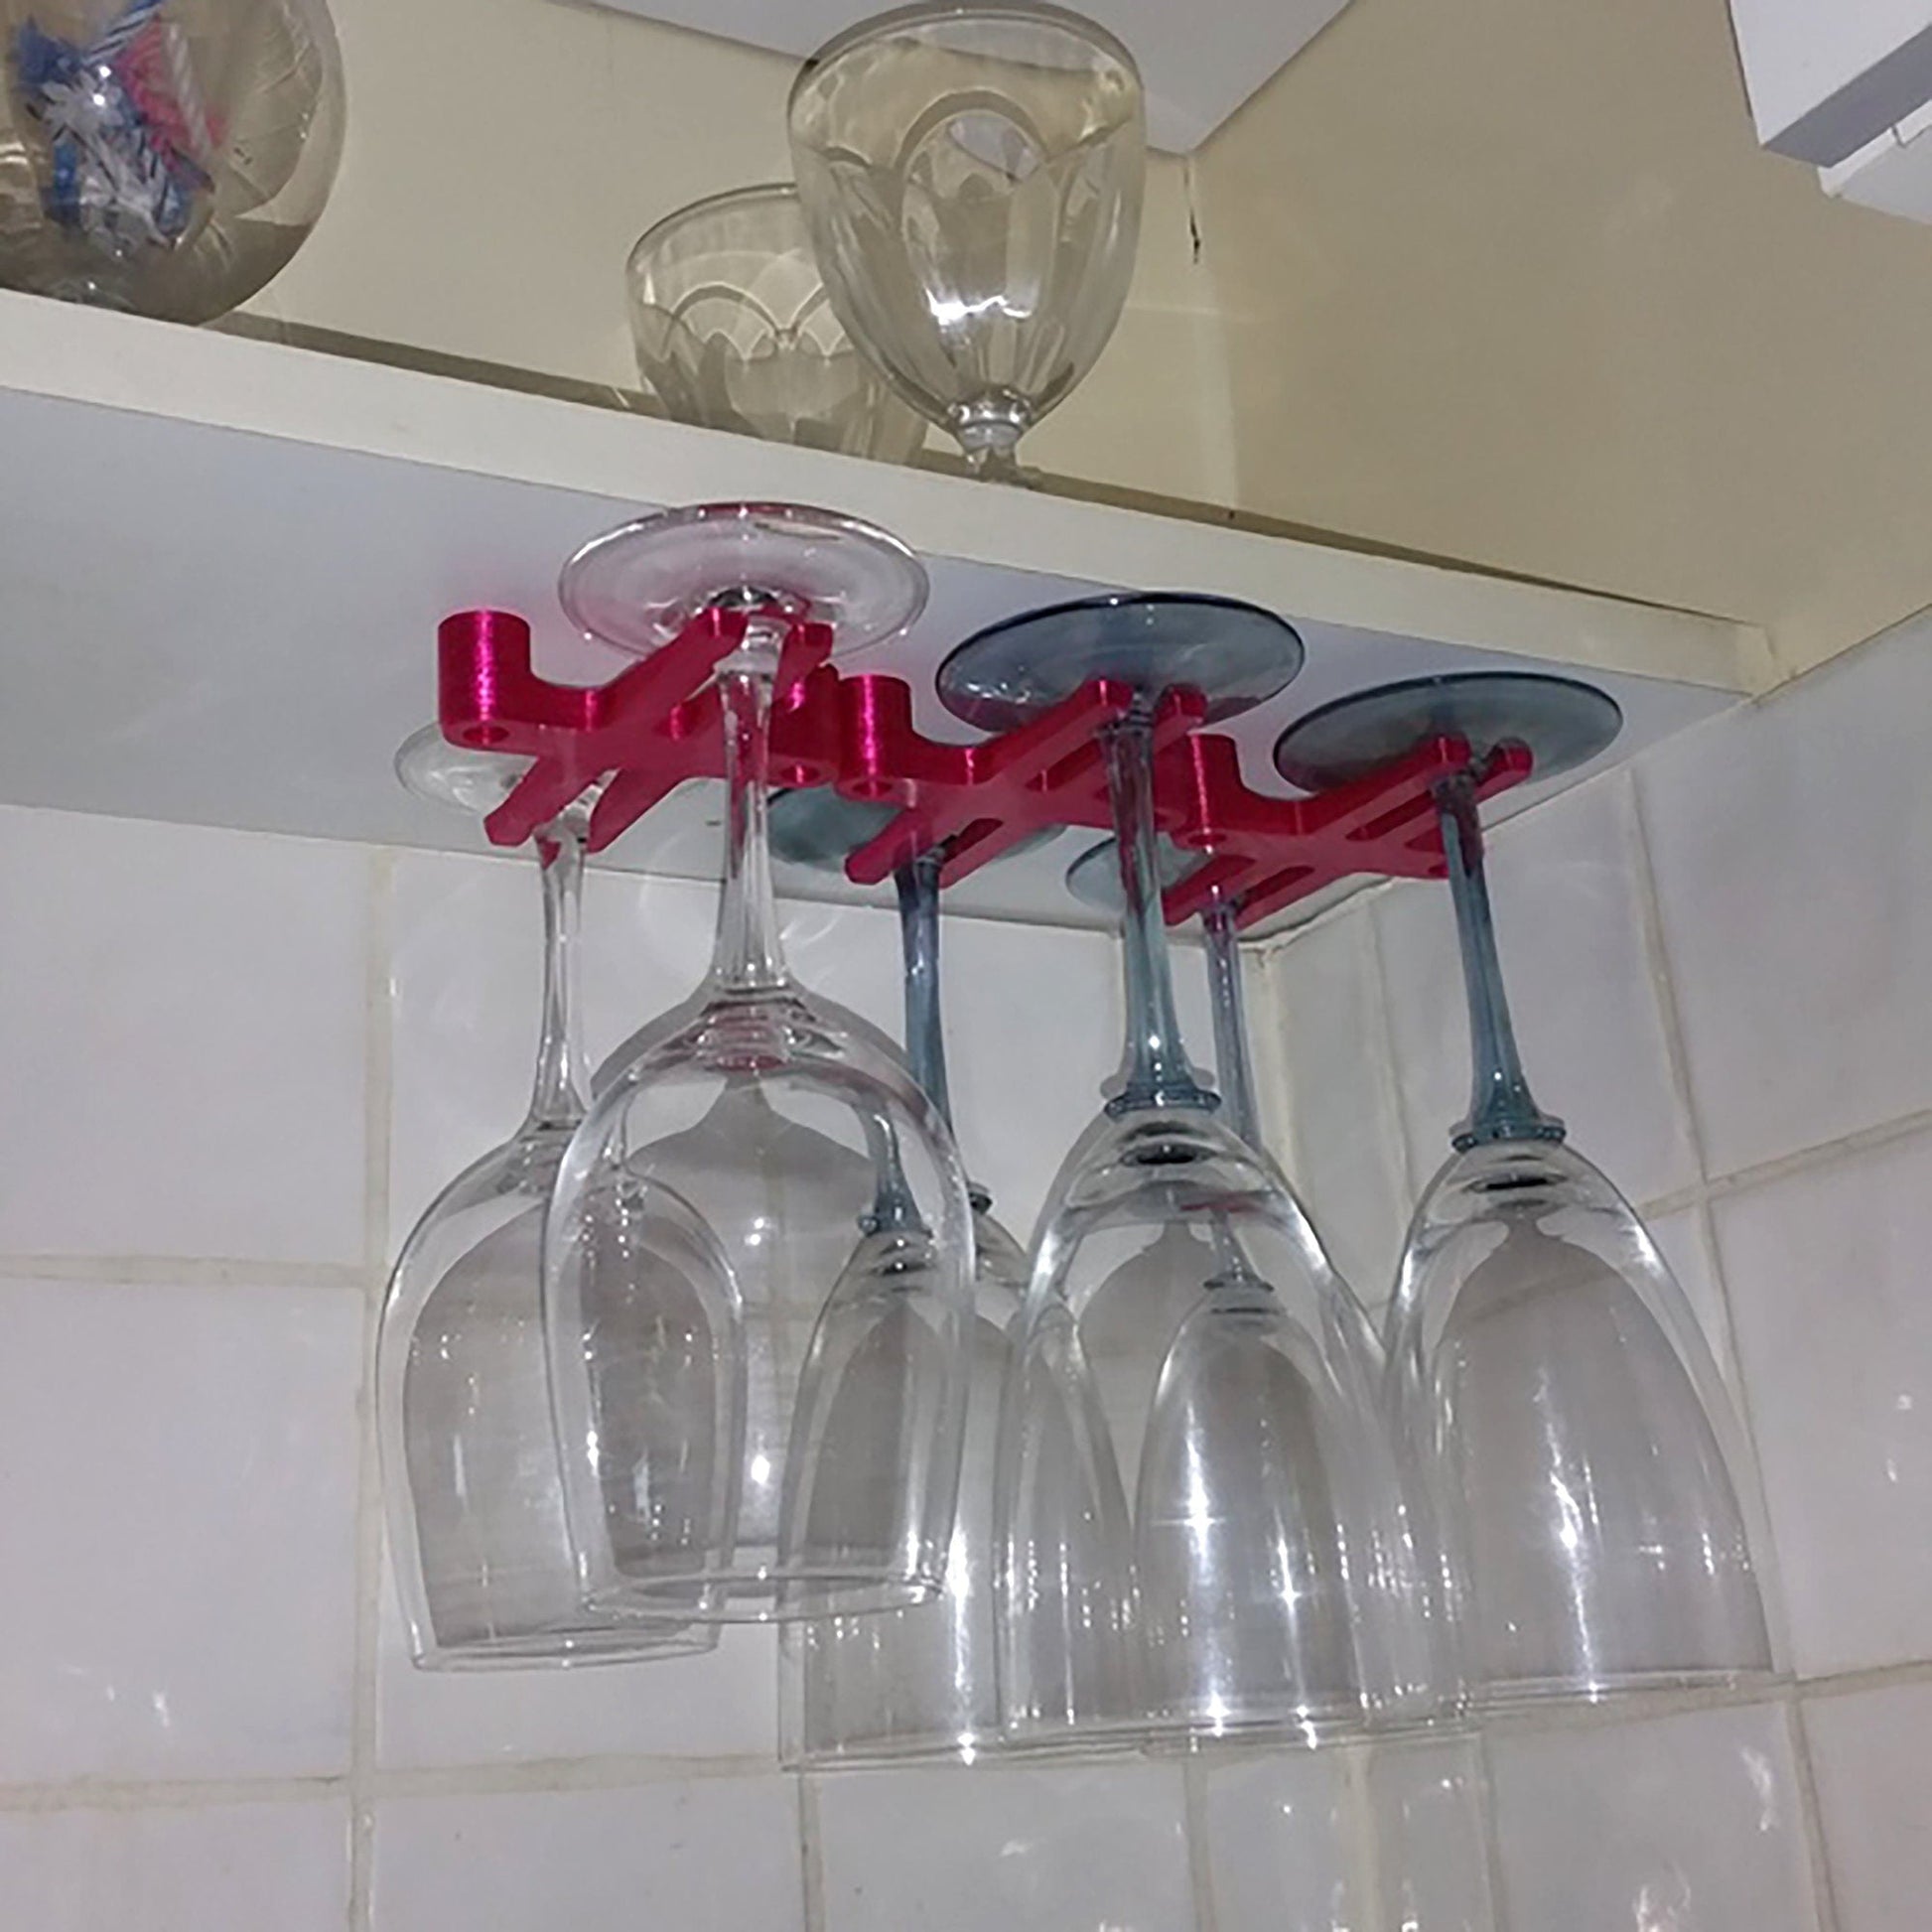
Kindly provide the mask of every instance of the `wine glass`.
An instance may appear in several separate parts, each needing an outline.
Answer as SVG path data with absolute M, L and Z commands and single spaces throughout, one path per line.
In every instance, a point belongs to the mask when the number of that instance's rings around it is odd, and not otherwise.
M 6 82 L 0 90 L 0 284 L 176 321 L 202 322 L 226 313 L 267 284 L 292 257 L 322 214 L 340 157 L 345 123 L 342 61 L 324 0 L 0 0 Z
M 900 400 L 851 342 L 827 299 L 795 188 L 786 184 L 739 189 L 683 207 L 649 228 L 634 245 L 625 267 L 639 373 L 674 420 L 805 446 L 906 463 L 925 440 L 925 422 Z
M 1597 756 L 1621 728 L 1615 701 L 1589 686 L 1545 674 L 1481 672 L 1407 681 L 1345 698 L 1296 723 L 1277 745 L 1278 769 L 1309 791 L 1358 778 L 1434 740 L 1456 740 L 1474 762 L 1437 783 L 1435 799 L 1464 971 L 1474 1072 L 1471 1106 L 1413 1218 L 1389 1321 L 1390 1359 L 1404 1451 L 1435 1504 L 1447 1592 L 1476 1702 L 1489 1708 L 1560 1696 L 1596 1702 L 1636 1693 L 1742 1685 L 1772 1674 L 1772 1649 L 1760 1586 L 1761 1510 L 1747 1444 L 1699 1323 L 1640 1218 L 1603 1175 L 1565 1145 L 1565 1127 L 1532 1099 L 1505 1001 L 1484 870 L 1477 790 L 1486 765 L 1503 747 L 1527 748 L 1537 776 L 1555 775 Z
M 587 1608 L 579 1602 L 578 1570 L 566 1524 L 563 1473 L 552 1424 L 540 1301 L 542 1228 L 557 1168 L 584 1109 L 575 987 L 586 804 L 579 804 L 539 834 L 545 941 L 541 1035 L 530 1107 L 515 1135 L 455 1177 L 420 1218 L 397 1257 L 382 1310 L 377 1348 L 378 1427 L 392 1556 L 414 1661 L 428 1669 L 610 1661 L 701 1651 L 716 1644 L 716 1628 Z M 413 792 L 482 818 L 503 800 L 529 760 L 450 746 L 433 726 L 412 736 L 397 757 L 398 775 Z M 644 1219 L 656 1246 L 707 1247 L 682 1205 L 660 1191 Z
M 1429 1726 L 1459 1719 L 1462 1702 L 1458 1666 L 1443 1600 L 1432 1583 L 1438 1566 L 1426 1498 L 1401 1484 L 1386 1428 L 1377 1434 L 1378 1478 L 1360 1489 L 1363 1514 L 1350 1558 L 1357 1596 L 1374 1623 L 1373 1638 L 1358 1646 L 1366 1720 L 1380 1730 Z M 1240 900 L 1216 894 L 1201 912 L 1215 1049 L 1215 1068 L 1225 1122 L 1275 1173 L 1283 1190 L 1292 1192 L 1261 1142 L 1238 934 Z M 1119 916 L 1123 905 L 1121 858 L 1117 838 L 1092 847 L 1067 869 L 1066 887 L 1078 899 Z M 1345 1283 L 1340 1283 L 1347 1350 L 1359 1360 L 1370 1383 L 1382 1382 L 1383 1355 L 1371 1323 Z M 1156 845 L 1156 887 L 1163 894 L 1188 877 L 1208 856 L 1160 837 Z
M 925 573 L 897 540 L 855 520 L 798 506 L 720 504 L 651 515 L 589 543 L 564 570 L 565 609 L 588 633 L 641 655 L 706 614 L 729 613 L 740 635 L 716 671 L 730 796 L 725 880 L 711 977 L 688 1020 L 652 1037 L 596 1098 L 558 1173 L 546 1245 L 546 1297 L 573 1536 L 588 1600 L 645 1605 L 701 1591 L 701 1617 L 758 1620 L 894 1608 L 935 1594 L 943 1585 L 965 1416 L 973 1244 L 966 1184 L 950 1133 L 895 1054 L 879 1050 L 873 1029 L 795 985 L 784 965 L 770 884 L 766 829 L 769 708 L 783 644 L 800 623 L 824 626 L 844 649 L 859 649 L 903 629 L 923 607 Z M 665 1415 L 651 1433 L 659 1443 L 710 1436 L 717 1468 L 730 1470 L 730 1517 L 696 1563 L 682 1535 L 632 1537 L 621 1548 L 605 1530 L 608 1511 L 647 1471 L 602 1422 L 594 1394 L 598 1335 L 578 1311 L 607 1230 L 622 1223 L 625 1191 L 640 1179 L 686 1195 L 724 1243 L 740 1295 L 738 1321 L 713 1339 L 743 1395 L 736 1429 L 728 1438 L 715 1414 Z M 720 1162 L 716 1116 L 736 1104 L 751 1131 Z M 851 1157 L 842 1174 L 819 1159 L 828 1142 Z M 656 1287 L 636 1281 L 632 1299 L 648 1306 Z
M 1286 621 L 1254 607 L 1212 598 L 1109 596 L 995 624 L 951 654 L 939 673 L 941 699 L 971 724 L 1007 729 L 1099 676 L 1131 686 L 1136 704 L 1102 732 L 1120 854 L 1129 1039 L 1117 1091 L 1065 1160 L 1041 1217 L 1023 1330 L 1003 1406 L 998 1481 L 1002 1538 L 1003 1723 L 1019 1741 L 1334 1734 L 1365 1722 L 1367 1619 L 1349 1580 L 1356 1543 L 1369 1541 L 1367 1493 L 1386 1463 L 1359 1342 L 1360 1317 L 1278 1172 L 1218 1119 L 1219 1100 L 1189 1066 L 1178 1033 L 1156 873 L 1152 746 L 1159 707 L 1183 686 L 1221 719 L 1277 694 L 1301 667 L 1302 643 Z M 1139 1469 L 1130 1520 L 1121 1469 Z
M 787 1625 L 781 1643 L 783 1757 L 794 1768 L 946 1757 L 970 1762 L 1001 1746 L 995 1659 L 994 1479 L 999 1402 L 1029 1272 L 1025 1253 L 992 1213 L 991 1195 L 973 1185 L 974 1305 L 969 1343 L 971 1367 L 959 1498 L 942 1590 L 936 1601 L 881 1614 L 818 1618 Z M 910 861 L 896 874 L 903 954 L 906 1052 L 914 1079 L 944 1118 L 951 1119 L 939 986 L 939 880 L 943 849 Z M 771 831 L 774 854 L 790 863 L 833 869 L 895 816 L 895 806 L 843 799 L 831 791 L 798 789 L 774 800 Z M 1036 840 L 1010 849 L 1013 857 Z
M 916 6 L 886 14 L 834 38 L 807 61 L 791 91 L 789 115 L 794 172 L 829 296 L 855 342 L 875 359 L 905 401 L 956 438 L 977 476 L 1017 481 L 1016 444 L 1091 369 L 1119 320 L 1133 271 L 1146 170 L 1142 81 L 1130 54 L 1105 30 L 1069 11 L 1016 0 L 1009 4 Z

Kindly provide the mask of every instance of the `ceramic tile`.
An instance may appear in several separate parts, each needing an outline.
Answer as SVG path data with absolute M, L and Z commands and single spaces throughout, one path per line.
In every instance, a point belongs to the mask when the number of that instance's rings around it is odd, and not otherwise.
M 27 1932 L 339 1932 L 345 1921 L 348 1887 L 348 1816 L 343 1802 L 278 1802 L 187 1808 L 0 1813 L 0 1919 Z
M 1226 1765 L 1208 1775 L 1205 1800 L 1206 1852 L 1218 1932 L 1354 1932 L 1366 1907 L 1351 1881 L 1346 1768 L 1336 1752 L 1297 1754 Z
M 363 1109 L 368 855 L 355 848 L 66 814 L 7 811 L 0 874 L 7 903 L 26 911 L 0 926 L 0 1061 L 9 1069 L 0 1106 L 0 1152 L 9 1179 L 0 1204 L 0 1250 L 26 1254 L 228 1257 L 289 1263 L 358 1263 L 363 1257 Z
M 1932 1249 L 1932 1137 L 1921 1135 L 1825 1167 L 1807 1170 L 1714 1203 L 1714 1219 L 1783 1575 L 1795 1663 L 1804 1674 L 1820 1674 L 1932 1656 L 1932 1543 L 1923 1532 L 1932 1510 L 1932 1302 L 1925 1293 L 1925 1257 Z
M 817 1792 L 825 1891 L 825 1932 L 1012 1932 L 1015 1927 L 1052 1927 L 1054 1932 L 1193 1932 L 1180 1775 L 1173 1767 L 1129 1766 L 1027 1770 L 981 1767 L 970 1770 L 857 1774 L 821 1780 Z
M 131 1287 L 14 1281 L 0 1287 L 0 1546 L 13 1551 L 0 1661 L 0 1782 L 82 1779 L 204 1779 L 341 1772 L 346 1769 L 354 1603 L 354 1524 L 362 1304 L 350 1290 Z
M 803 1916 L 796 1796 L 790 1781 L 773 1776 L 657 1783 L 620 1789 L 380 1800 L 376 1811 L 372 1932 L 426 1932 L 446 1926 L 476 1932 L 633 1932 L 641 1926 L 676 1928 L 678 1932 L 802 1932 Z
M 1616 772 L 1551 800 L 1498 828 L 1491 842 L 1490 876 L 1502 960 L 1523 1055 L 1538 1102 L 1568 1122 L 1574 1144 L 1637 1203 L 1663 1198 L 1695 1182 L 1698 1168 L 1672 1080 L 1663 1017 L 1647 951 L 1637 843 L 1625 776 Z M 1421 1185 L 1447 1158 L 1449 1129 L 1467 1109 L 1469 1078 L 1466 1015 L 1448 889 L 1416 883 L 1377 896 L 1373 903 L 1389 1000 L 1389 1021 L 1402 1092 L 1412 1171 Z
M 1923 995 L 1932 964 L 1932 789 L 1924 783 L 1922 720 L 1932 713 L 1932 657 L 1925 620 L 1920 620 L 1754 709 L 1737 712 L 1663 748 L 1639 767 L 1643 810 L 1706 1155 L 1714 1174 L 1734 1172 L 1932 1105 L 1932 1006 Z
M 1371 1755 L 1366 1780 L 1375 1881 L 1381 1903 L 1381 1923 L 1392 1932 L 1497 1932 L 1487 1859 L 1480 1749 L 1471 1739 L 1378 1746 Z
M 1639 1722 L 1589 1723 L 1559 1730 L 1497 1734 L 1489 1743 L 1507 1920 L 1514 1927 L 1584 1932 L 1817 1932 L 1797 1785 L 1782 1709 L 1767 1706 L 1723 1709 Z
M 469 1672 L 422 1671 L 412 1665 L 392 1580 L 385 1567 L 377 1667 L 379 1761 L 385 1768 L 416 1768 L 548 1759 L 648 1755 L 686 1758 L 772 1757 L 775 1751 L 776 1677 L 775 1638 L 768 1629 L 726 1630 L 716 1651 L 699 1657 L 660 1659 L 646 1666 Z
M 538 897 L 533 869 L 520 862 L 411 853 L 398 856 L 395 876 L 390 1251 L 450 1176 L 513 1130 L 527 1101 L 540 972 Z M 1117 969 L 1112 940 L 1090 933 L 949 917 L 943 936 L 951 1083 L 961 1139 L 972 1173 L 993 1189 L 1000 1212 L 1023 1242 L 1061 1156 L 1090 1118 L 1120 1050 Z M 593 1064 L 644 1021 L 690 995 L 708 964 L 715 888 L 591 871 L 585 897 L 584 1027 Z M 786 952 L 801 981 L 899 1039 L 903 1008 L 897 915 L 887 910 L 781 901 Z M 1176 959 L 1183 1013 L 1198 1048 L 1208 1041 L 1204 977 L 1185 948 Z
M 1368 1308 L 1380 1308 L 1392 1293 L 1410 1206 L 1398 1115 L 1386 1067 L 1377 971 L 1369 912 L 1363 907 L 1314 926 L 1272 955 L 1254 1024 L 1275 1034 L 1289 1122 L 1288 1163 L 1293 1178 L 1334 1261 Z
M 1932 1894 L 1932 1838 L 1926 1831 L 1926 1749 L 1932 1730 L 1932 1685 L 1897 1685 L 1857 1695 L 1807 1701 L 1804 1720 L 1822 1819 L 1840 1932 L 1904 1932 L 1924 1922 L 1926 1898 Z

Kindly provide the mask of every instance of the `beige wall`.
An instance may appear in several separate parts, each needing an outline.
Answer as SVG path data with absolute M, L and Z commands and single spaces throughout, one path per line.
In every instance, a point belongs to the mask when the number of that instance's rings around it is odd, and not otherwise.
M 1361 0 L 1222 132 L 1196 164 L 1205 252 L 1227 307 L 1240 501 L 1249 508 L 1430 551 L 1764 622 L 1787 669 L 1800 668 L 1932 601 L 1932 230 L 1828 202 L 1810 171 L 1754 148 L 1722 0 Z
M 1361 0 L 1188 164 L 1157 158 L 1129 316 L 1093 377 L 1029 445 L 1034 462 L 1071 478 L 1239 508 L 1352 536 L 1763 622 L 1793 670 L 1932 601 L 1932 231 L 1827 202 L 1807 169 L 1762 155 L 1752 144 L 1722 0 Z M 639 229 L 694 197 L 788 172 L 782 112 L 791 62 L 554 0 L 333 0 L 348 66 L 352 125 L 343 173 L 323 228 L 255 308 L 290 321 L 561 375 L 631 383 L 620 265 Z
M 539 0 L 330 0 L 345 51 L 351 122 L 342 173 L 322 227 L 252 311 L 294 323 L 560 375 L 635 386 L 621 272 L 631 241 L 649 223 L 698 197 L 790 174 L 783 108 L 795 62 L 611 13 Z M 1207 272 L 1194 264 L 1182 163 L 1155 159 L 1139 270 L 1128 316 L 1095 376 L 1036 436 L 1032 460 L 1064 473 L 1199 500 L 1227 500 L 1235 485 L 1227 406 L 1215 373 L 1221 346 Z

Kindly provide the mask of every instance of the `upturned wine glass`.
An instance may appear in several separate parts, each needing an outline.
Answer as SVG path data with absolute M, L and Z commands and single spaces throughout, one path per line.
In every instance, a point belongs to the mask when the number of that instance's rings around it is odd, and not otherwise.
M 1013 3 L 912 6 L 852 27 L 809 58 L 793 86 L 789 113 L 794 170 L 828 292 L 854 341 L 875 359 L 906 402 L 956 437 L 976 475 L 1017 480 L 1016 444 L 1091 369 L 1119 320 L 1133 272 L 1145 174 L 1145 119 L 1141 79 L 1130 54 L 1100 26 L 1053 6 Z
M 1116 1092 L 1064 1162 L 1041 1218 L 1022 1333 L 1003 1404 L 999 1465 L 1003 1724 L 1019 1742 L 1217 1737 L 1246 1732 L 1325 1737 L 1365 1721 L 1369 1620 L 1350 1584 L 1356 1550 L 1371 1539 L 1367 1493 L 1387 1464 L 1358 1342 L 1361 1319 L 1279 1173 L 1219 1120 L 1219 1100 L 1189 1065 L 1178 1033 L 1157 886 L 1152 752 L 1157 711 L 1167 693 L 1186 686 L 1209 701 L 1208 717 L 1223 718 L 1277 694 L 1301 667 L 1301 640 L 1283 620 L 1253 607 L 1205 597 L 1104 597 L 1026 616 L 981 632 L 942 666 L 939 692 L 954 713 L 984 728 L 1007 729 L 1100 676 L 1132 686 L 1138 701 L 1103 733 L 1120 855 L 1129 1039 Z M 1121 1470 L 1139 1471 L 1131 1516 Z
M 1556 1697 L 1600 1701 L 1637 1693 L 1740 1685 L 1772 1674 L 1773 1654 L 1760 1583 L 1764 1531 L 1751 1453 L 1705 1336 L 1642 1220 L 1600 1173 L 1566 1145 L 1564 1123 L 1536 1106 L 1523 1070 L 1504 994 L 1484 868 L 1477 785 L 1501 747 L 1526 747 L 1541 777 L 1571 769 L 1602 752 L 1621 726 L 1615 701 L 1583 683 L 1541 674 L 1484 672 L 1414 680 L 1345 698 L 1299 721 L 1277 745 L 1277 766 L 1310 791 L 1361 777 L 1435 739 L 1466 745 L 1474 762 L 1437 784 L 1435 800 L 1465 978 L 1474 1077 L 1469 1113 L 1451 1132 L 1452 1156 L 1428 1186 L 1409 1232 L 1387 1332 L 1404 1451 L 1435 1504 L 1447 1595 L 1476 1703 L 1490 1707 Z
M 575 983 L 586 805 L 578 805 L 540 833 L 533 847 L 543 869 L 544 968 L 540 1043 L 529 1111 L 515 1135 L 456 1176 L 419 1219 L 396 1259 L 382 1311 L 377 1351 L 378 1428 L 392 1558 L 414 1660 L 424 1668 L 471 1668 L 612 1661 L 705 1650 L 716 1642 L 715 1628 L 584 1607 L 565 1513 L 564 1474 L 553 1430 L 541 1311 L 541 1233 L 558 1165 L 584 1110 Z M 452 747 L 433 726 L 413 736 L 398 754 L 397 772 L 412 792 L 481 818 L 500 803 L 528 763 L 524 759 Z M 640 1226 L 660 1252 L 680 1247 L 696 1262 L 707 1254 L 707 1240 L 684 1206 L 659 1189 Z
M 675 420 L 809 447 L 901 462 L 909 461 L 925 439 L 925 425 L 855 347 L 827 298 L 795 188 L 787 183 L 740 189 L 683 207 L 649 228 L 633 246 L 626 265 L 631 323 L 639 373 Z
M 943 1757 L 972 1762 L 1001 1746 L 997 1694 L 994 1584 L 994 1479 L 999 1402 L 1028 1277 L 1026 1254 L 993 1214 L 990 1194 L 972 1186 L 975 1264 L 969 1394 L 958 1505 L 942 1590 L 933 1602 L 880 1614 L 818 1618 L 787 1625 L 782 1642 L 781 1753 L 788 1764 L 825 1766 Z M 951 1119 L 940 994 L 939 880 L 943 850 L 910 861 L 896 874 L 904 964 L 904 1044 L 912 1075 L 943 1117 Z M 894 807 L 846 799 L 828 790 L 793 790 L 774 801 L 771 841 L 780 860 L 821 869 L 835 867 L 892 819 Z
M 858 650 L 905 627 L 923 605 L 925 573 L 895 538 L 849 518 L 796 506 L 722 504 L 649 516 L 588 544 L 564 571 L 565 609 L 589 634 L 643 654 L 708 611 L 735 614 L 740 640 L 716 669 L 730 797 L 725 878 L 712 972 L 690 1018 L 647 1042 L 594 1101 L 559 1170 L 546 1246 L 546 1301 L 574 1537 L 588 1600 L 644 1605 L 702 1594 L 696 1615 L 728 1621 L 890 1609 L 933 1595 L 943 1587 L 966 1406 L 973 1243 L 966 1183 L 946 1125 L 872 1029 L 792 981 L 779 943 L 766 838 L 769 706 L 784 640 L 801 621 L 828 626 L 840 647 Z M 625 1221 L 627 1192 L 641 1180 L 685 1194 L 725 1244 L 740 1298 L 732 1320 L 714 1330 L 709 1348 L 739 1394 L 735 1426 L 702 1405 L 630 1421 L 638 1446 L 610 1426 L 597 1404 L 598 1326 L 583 1312 L 603 1245 Z M 666 1452 L 698 1456 L 724 1477 L 718 1527 L 698 1561 L 676 1526 L 617 1543 L 606 1521 Z M 650 1306 L 659 1290 L 649 1277 L 604 1286 L 619 1302 Z M 720 1160 L 719 1113 L 735 1107 L 743 1132 Z M 828 1143 L 849 1158 L 842 1172 L 820 1158 Z
M 1349 1556 L 1352 1588 L 1372 1634 L 1358 1644 L 1365 1721 L 1380 1729 L 1403 1729 L 1459 1719 L 1462 1704 L 1458 1661 L 1440 1591 L 1435 1586 L 1435 1538 L 1426 1497 L 1400 1481 L 1383 1411 L 1381 1428 L 1365 1438 L 1376 1453 L 1377 1475 L 1359 1490 L 1362 1514 Z M 1291 1191 L 1261 1140 L 1243 971 L 1238 944 L 1240 899 L 1224 894 L 1211 897 L 1200 916 L 1215 1045 L 1215 1079 L 1222 1101 L 1221 1118 L 1277 1176 L 1283 1191 Z M 1090 849 L 1068 868 L 1065 884 L 1082 902 L 1119 915 L 1123 905 L 1119 841 L 1111 839 Z M 1372 1325 L 1346 1283 L 1339 1283 L 1347 1351 L 1360 1362 L 1366 1382 L 1380 1384 L 1384 1358 Z M 1156 885 L 1163 894 L 1188 877 L 1208 856 L 1161 838 L 1156 845 Z M 1218 1586 L 1211 1571 L 1193 1586 L 1204 1590 Z

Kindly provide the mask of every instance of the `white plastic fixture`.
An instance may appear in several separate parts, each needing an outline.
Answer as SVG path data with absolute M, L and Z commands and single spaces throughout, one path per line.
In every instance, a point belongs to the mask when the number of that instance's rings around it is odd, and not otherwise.
M 1759 141 L 1772 150 L 1828 169 L 1840 165 L 1914 116 L 1932 99 L 1932 0 L 1730 0 L 1734 31 Z

